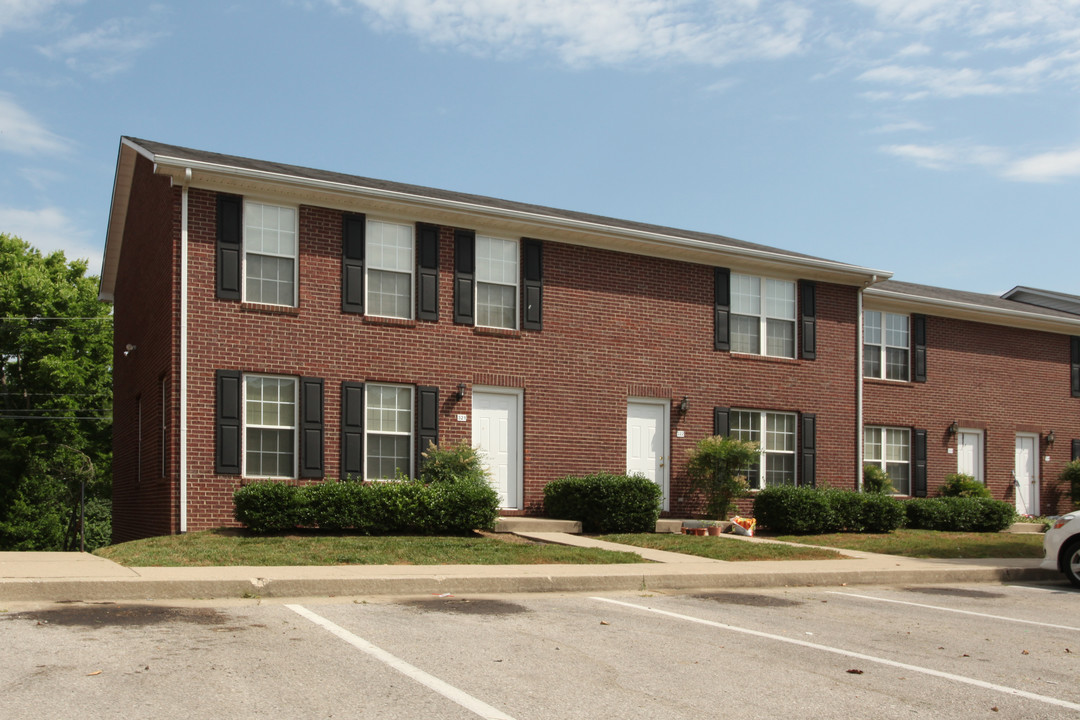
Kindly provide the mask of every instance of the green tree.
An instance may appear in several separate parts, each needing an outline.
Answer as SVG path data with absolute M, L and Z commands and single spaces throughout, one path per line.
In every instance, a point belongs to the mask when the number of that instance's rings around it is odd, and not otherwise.
M 687 471 L 693 488 L 701 492 L 705 497 L 707 514 L 718 520 L 726 520 L 733 500 L 745 494 L 747 487 L 744 472 L 759 456 L 760 450 L 756 442 L 743 441 L 729 436 L 710 436 L 698 441 L 688 460 Z
M 80 491 L 83 482 L 95 527 L 87 527 L 88 543 L 105 544 L 101 524 L 109 522 L 103 508 L 109 504 L 111 485 L 112 325 L 109 306 L 97 300 L 98 278 L 86 276 L 86 261 L 68 261 L 60 251 L 44 255 L 20 238 L 0 233 L 0 550 L 54 550 L 78 548 Z

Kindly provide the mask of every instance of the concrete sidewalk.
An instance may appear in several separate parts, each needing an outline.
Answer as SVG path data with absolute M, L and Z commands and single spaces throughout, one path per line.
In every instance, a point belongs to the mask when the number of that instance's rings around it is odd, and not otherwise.
M 849 551 L 837 560 L 726 562 L 614 544 L 564 533 L 520 532 L 522 536 L 546 542 L 638 552 L 649 563 L 613 565 L 548 565 L 324 566 L 175 568 L 153 567 L 128 568 L 96 556 L 80 553 L 0 552 L 0 601 L 120 601 L 241 598 L 246 597 L 279 598 L 390 595 L 633 591 L 726 588 L 1036 581 L 1061 580 L 1061 574 L 1040 569 L 1038 559 L 1002 560 L 924 560 Z M 766 539 L 726 537 L 717 542 L 773 542 Z

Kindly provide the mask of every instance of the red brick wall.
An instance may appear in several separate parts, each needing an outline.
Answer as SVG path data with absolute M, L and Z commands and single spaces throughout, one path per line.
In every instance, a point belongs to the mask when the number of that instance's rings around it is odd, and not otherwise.
M 694 441 L 712 432 L 712 407 L 723 406 L 817 413 L 817 477 L 835 486 L 852 486 L 856 472 L 855 381 L 856 288 L 818 283 L 818 360 L 809 361 L 737 356 L 712 350 L 712 271 L 710 267 L 573 246 L 547 237 L 544 247 L 544 327 L 543 331 L 496 332 L 452 323 L 453 240 L 450 228 L 441 231 L 440 322 L 382 321 L 341 312 L 341 212 L 306 206 L 300 208 L 299 308 L 274 312 L 214 298 L 215 193 L 192 189 L 190 196 L 189 530 L 232 524 L 231 497 L 241 478 L 214 474 L 214 371 L 222 368 L 325 379 L 326 475 L 338 477 L 341 381 L 374 381 L 437 386 L 440 390 L 440 440 L 447 442 L 471 440 L 471 424 L 454 419 L 459 412 L 472 416 L 470 394 L 458 403 L 453 397 L 459 382 L 524 387 L 524 501 L 527 512 L 539 512 L 544 483 L 567 474 L 625 470 L 626 402 L 630 395 L 689 398 L 688 415 L 671 414 L 672 512 L 679 515 L 695 509 L 682 469 Z
M 171 187 L 168 179 L 153 175 L 151 162 L 139 156 L 135 166 L 133 188 L 125 228 L 114 301 L 114 325 L 113 542 L 178 531 L 177 457 L 178 437 L 178 355 L 180 189 Z M 163 412 L 167 413 L 167 447 L 162 448 L 160 427 Z M 162 408 L 160 382 L 166 379 L 168 408 Z M 139 437 L 138 406 L 141 398 L 142 431 Z M 161 474 L 162 451 L 167 462 L 166 477 Z M 128 343 L 136 347 L 127 356 L 123 354 Z
M 1057 484 L 1057 476 L 1070 458 L 1071 439 L 1080 437 L 1080 398 L 1070 397 L 1069 336 L 931 316 L 927 318 L 927 383 L 906 383 L 872 380 L 865 381 L 865 424 L 907 426 L 928 430 L 928 495 L 935 495 L 946 475 L 957 471 L 956 439 L 946 431 L 955 420 L 961 428 L 984 429 L 984 468 L 986 483 L 996 499 L 1015 502 L 1013 483 L 1015 433 L 1021 432 L 1045 434 L 1053 429 L 1057 441 L 1051 449 L 1042 440 L 1039 452 L 1042 513 L 1049 514 L 1069 510 L 1068 489 Z

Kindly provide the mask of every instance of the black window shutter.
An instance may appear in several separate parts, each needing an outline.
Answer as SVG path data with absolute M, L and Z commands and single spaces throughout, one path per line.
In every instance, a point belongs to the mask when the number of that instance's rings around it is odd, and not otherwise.
M 1080 397 L 1080 337 L 1074 336 L 1070 337 L 1071 353 L 1071 395 L 1074 397 Z
M 217 194 L 216 295 L 219 299 L 241 300 L 241 267 L 243 200 L 241 196 L 224 194 Z
M 730 331 L 729 327 L 730 303 L 730 270 L 726 268 L 714 268 L 714 350 L 723 351 L 730 351 Z
M 301 394 L 300 453 L 301 465 L 300 476 L 304 478 L 322 478 L 324 474 L 324 384 L 321 378 L 303 377 L 301 381 Z
M 543 243 L 539 240 L 522 238 L 522 264 L 521 273 L 522 295 L 522 329 L 527 330 L 542 330 L 543 270 Z
M 801 414 L 801 477 L 799 481 L 799 485 L 812 487 L 816 486 L 816 414 Z
M 416 450 L 417 454 L 416 467 L 418 472 L 423 464 L 422 454 L 427 451 L 430 444 L 438 444 L 439 391 L 437 387 L 429 386 L 417 386 L 417 437 Z
M 418 222 L 416 226 L 417 250 L 416 256 L 417 276 L 417 319 L 428 321 L 439 321 L 439 230 L 438 226 Z
M 724 407 L 714 407 L 714 421 L 713 434 L 716 436 L 726 436 L 730 434 L 730 408 Z
M 342 311 L 363 314 L 365 305 L 364 267 L 366 244 L 366 217 L 362 214 L 344 214 L 342 220 Z
M 363 478 L 364 389 L 363 383 L 353 382 L 342 382 L 341 411 L 341 464 L 340 473 L 343 480 L 351 476 Z
M 1074 461 L 1080 459 L 1080 439 L 1073 439 L 1071 445 L 1071 460 Z
M 912 316 L 913 333 L 913 371 L 912 380 L 915 382 L 926 382 L 927 367 L 926 366 L 926 316 L 921 314 L 916 314 Z
M 455 229 L 455 268 L 454 291 L 454 323 L 470 325 L 475 324 L 474 300 L 475 266 L 475 231 Z
M 816 360 L 816 283 L 802 279 L 799 283 L 800 293 L 801 327 L 801 358 L 809 360 Z
M 913 496 L 918 497 L 927 497 L 927 431 L 923 429 L 913 429 L 913 446 L 912 451 L 914 463 L 913 478 Z
M 216 392 L 216 434 L 215 473 L 237 475 L 241 473 L 241 435 L 242 375 L 240 371 L 218 370 L 215 378 Z

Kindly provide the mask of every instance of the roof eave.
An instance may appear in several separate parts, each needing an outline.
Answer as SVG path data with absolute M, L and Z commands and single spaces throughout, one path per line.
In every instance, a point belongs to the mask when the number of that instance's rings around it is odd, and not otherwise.
M 1053 317 L 1040 313 L 992 307 L 959 301 L 928 297 L 870 287 L 865 290 L 865 295 L 872 300 L 877 300 L 896 307 L 917 311 L 930 309 L 938 312 L 931 314 L 965 320 L 1065 334 L 1080 334 L 1080 318 L 1074 320 L 1067 318 Z
M 122 138 L 119 149 L 110 208 L 101 273 L 98 299 L 105 302 L 113 302 L 115 297 L 115 285 L 125 229 L 128 207 L 132 188 L 136 158 L 140 154 L 152 161 L 154 157 L 144 149 L 126 138 Z

